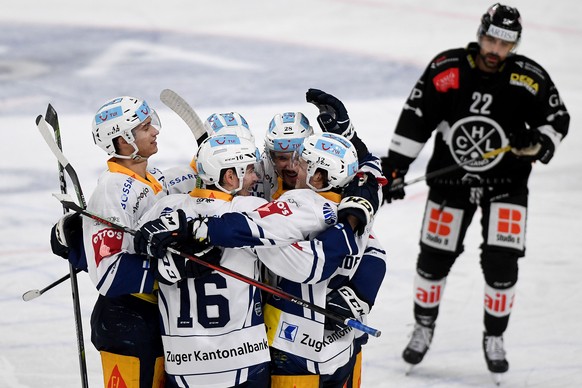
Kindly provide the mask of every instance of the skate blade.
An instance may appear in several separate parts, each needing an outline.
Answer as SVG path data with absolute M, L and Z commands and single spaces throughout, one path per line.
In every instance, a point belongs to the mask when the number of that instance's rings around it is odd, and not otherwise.
M 498 386 L 500 386 L 502 378 L 503 373 L 500 373 L 490 372 L 494 383 Z
M 406 367 L 405 374 L 407 376 L 409 376 L 416 365 L 414 364 L 412 364 L 406 363 Z

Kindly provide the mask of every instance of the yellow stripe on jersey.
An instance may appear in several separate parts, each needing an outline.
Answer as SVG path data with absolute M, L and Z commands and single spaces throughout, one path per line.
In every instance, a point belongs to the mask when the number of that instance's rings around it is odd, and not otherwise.
M 211 198 L 220 199 L 229 202 L 233 200 L 233 196 L 224 192 L 216 190 L 211 190 L 199 188 L 195 188 L 188 194 L 191 196 L 197 198 Z

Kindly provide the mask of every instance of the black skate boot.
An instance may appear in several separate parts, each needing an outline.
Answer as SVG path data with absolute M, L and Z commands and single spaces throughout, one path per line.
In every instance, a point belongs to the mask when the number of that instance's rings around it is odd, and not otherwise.
M 411 365 L 407 373 L 412 369 L 412 366 L 419 364 L 423 359 L 431 344 L 433 336 L 435 325 L 425 326 L 415 323 L 414 329 L 411 335 L 411 339 L 402 354 L 403 359 L 409 364 Z
M 506 352 L 505 352 L 503 344 L 503 336 L 491 336 L 484 333 L 483 338 L 483 346 L 484 354 L 488 369 L 489 369 L 496 384 L 499 385 L 501 380 L 501 374 L 507 372 L 509 368 L 509 364 L 505 357 Z

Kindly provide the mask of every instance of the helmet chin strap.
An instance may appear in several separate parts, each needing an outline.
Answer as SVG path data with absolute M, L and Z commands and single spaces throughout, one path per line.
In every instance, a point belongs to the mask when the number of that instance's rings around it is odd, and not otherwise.
M 117 158 L 129 160 L 140 161 L 147 161 L 149 157 L 144 157 L 138 154 L 139 150 L 137 146 L 136 146 L 134 142 L 130 143 L 127 144 L 129 144 L 134 148 L 134 152 L 130 155 L 120 155 L 115 153 L 112 155 Z

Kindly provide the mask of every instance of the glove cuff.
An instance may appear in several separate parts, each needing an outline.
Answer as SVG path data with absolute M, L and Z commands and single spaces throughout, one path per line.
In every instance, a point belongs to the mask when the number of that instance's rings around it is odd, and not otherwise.
M 358 219 L 358 225 L 355 230 L 360 235 L 362 235 L 366 226 L 372 222 L 374 214 L 374 210 L 372 204 L 365 198 L 353 196 L 349 196 L 342 199 L 338 207 L 338 218 L 341 222 L 346 219 L 348 215 L 352 215 Z
M 343 286 L 337 290 L 338 293 L 344 300 L 350 308 L 355 318 L 361 321 L 363 316 L 369 314 L 370 308 L 369 304 L 358 297 L 355 292 L 351 287 Z
M 183 278 L 183 274 L 184 268 L 181 272 L 175 260 L 181 261 L 181 266 L 184 267 L 184 263 L 186 259 L 168 252 L 167 252 L 165 256 L 157 260 L 157 278 L 159 282 L 166 284 L 171 285 L 177 282 Z

